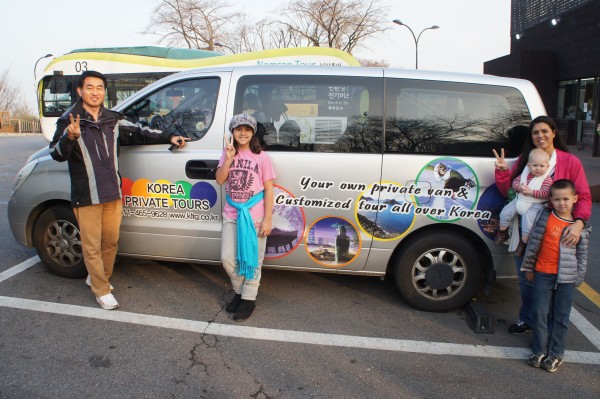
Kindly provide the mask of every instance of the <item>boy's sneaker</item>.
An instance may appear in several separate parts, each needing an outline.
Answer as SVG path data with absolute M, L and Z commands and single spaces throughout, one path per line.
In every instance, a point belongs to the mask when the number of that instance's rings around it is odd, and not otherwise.
M 545 355 L 543 354 L 531 354 L 528 360 L 528 364 L 534 367 L 539 368 L 541 365 L 543 358 L 544 360 Z
M 86 284 L 90 287 L 91 287 L 91 277 L 88 273 L 86 280 Z M 111 283 L 110 285 L 109 283 L 111 291 L 114 291 L 114 288 Z
M 521 320 L 520 320 L 510 326 L 508 330 L 510 334 L 516 335 L 523 334 L 532 330 L 532 328 Z
M 96 298 L 97 301 L 102 308 L 106 310 L 111 310 L 115 309 L 119 307 L 118 303 L 112 294 L 113 293 L 110 293 L 103 296 L 97 297 Z
M 241 294 L 235 294 L 233 298 L 230 303 L 228 303 L 225 309 L 227 313 L 235 313 L 238 309 L 242 301 L 241 296 Z
M 563 358 L 552 355 L 550 355 L 541 363 L 541 367 L 545 369 L 550 372 L 555 372 L 558 368 L 563 362 Z
M 255 309 L 255 300 L 244 300 L 242 299 L 240 304 L 238 308 L 233 317 L 234 320 L 240 322 L 245 320 L 249 318 Z

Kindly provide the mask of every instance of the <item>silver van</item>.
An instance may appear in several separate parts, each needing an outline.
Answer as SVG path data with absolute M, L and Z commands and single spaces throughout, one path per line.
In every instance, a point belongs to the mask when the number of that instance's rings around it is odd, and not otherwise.
M 153 83 L 115 107 L 130 121 L 186 135 L 193 140 L 182 150 L 169 152 L 166 145 L 120 147 L 120 157 L 124 210 L 119 249 L 121 255 L 161 260 L 219 264 L 223 190 L 215 183 L 215 170 L 223 148 L 223 136 L 232 115 L 247 111 L 259 121 L 259 134 L 276 170 L 273 231 L 268 240 L 264 267 L 294 270 L 393 277 L 404 299 L 416 308 L 431 311 L 446 311 L 465 305 L 480 287 L 488 288 L 497 275 L 514 275 L 513 263 L 505 248 L 492 243 L 504 201 L 494 184 L 494 149 L 504 148 L 512 163 L 517 158 L 531 118 L 546 113 L 541 100 L 531 82 L 490 76 L 353 67 L 217 67 L 180 72 Z M 16 178 L 8 209 L 10 226 L 18 243 L 33 247 L 50 270 L 62 276 L 77 278 L 85 275 L 77 225 L 70 206 L 70 183 L 66 163 L 55 162 L 44 148 L 32 156 Z

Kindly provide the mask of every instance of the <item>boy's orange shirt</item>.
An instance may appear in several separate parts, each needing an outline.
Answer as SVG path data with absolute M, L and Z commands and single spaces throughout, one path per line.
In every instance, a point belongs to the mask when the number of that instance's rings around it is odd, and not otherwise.
M 560 242 L 564 228 L 573 223 L 573 221 L 563 219 L 556 215 L 554 211 L 552 211 L 547 223 L 543 238 L 541 243 L 535 268 L 536 271 L 549 274 L 558 274 L 558 265 L 560 250 Z

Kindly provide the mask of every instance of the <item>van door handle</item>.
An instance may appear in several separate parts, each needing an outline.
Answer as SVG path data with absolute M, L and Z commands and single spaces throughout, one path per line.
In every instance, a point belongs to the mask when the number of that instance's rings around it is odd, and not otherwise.
M 195 179 L 216 180 L 216 172 L 219 160 L 191 160 L 186 163 L 185 170 L 186 176 L 191 179 Z

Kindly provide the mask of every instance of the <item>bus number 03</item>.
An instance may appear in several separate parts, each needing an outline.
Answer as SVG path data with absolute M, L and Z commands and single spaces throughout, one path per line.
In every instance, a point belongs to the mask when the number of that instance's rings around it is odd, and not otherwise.
M 79 62 L 79 61 L 75 63 L 75 68 L 76 72 L 88 71 L 87 62 L 85 61 Z

